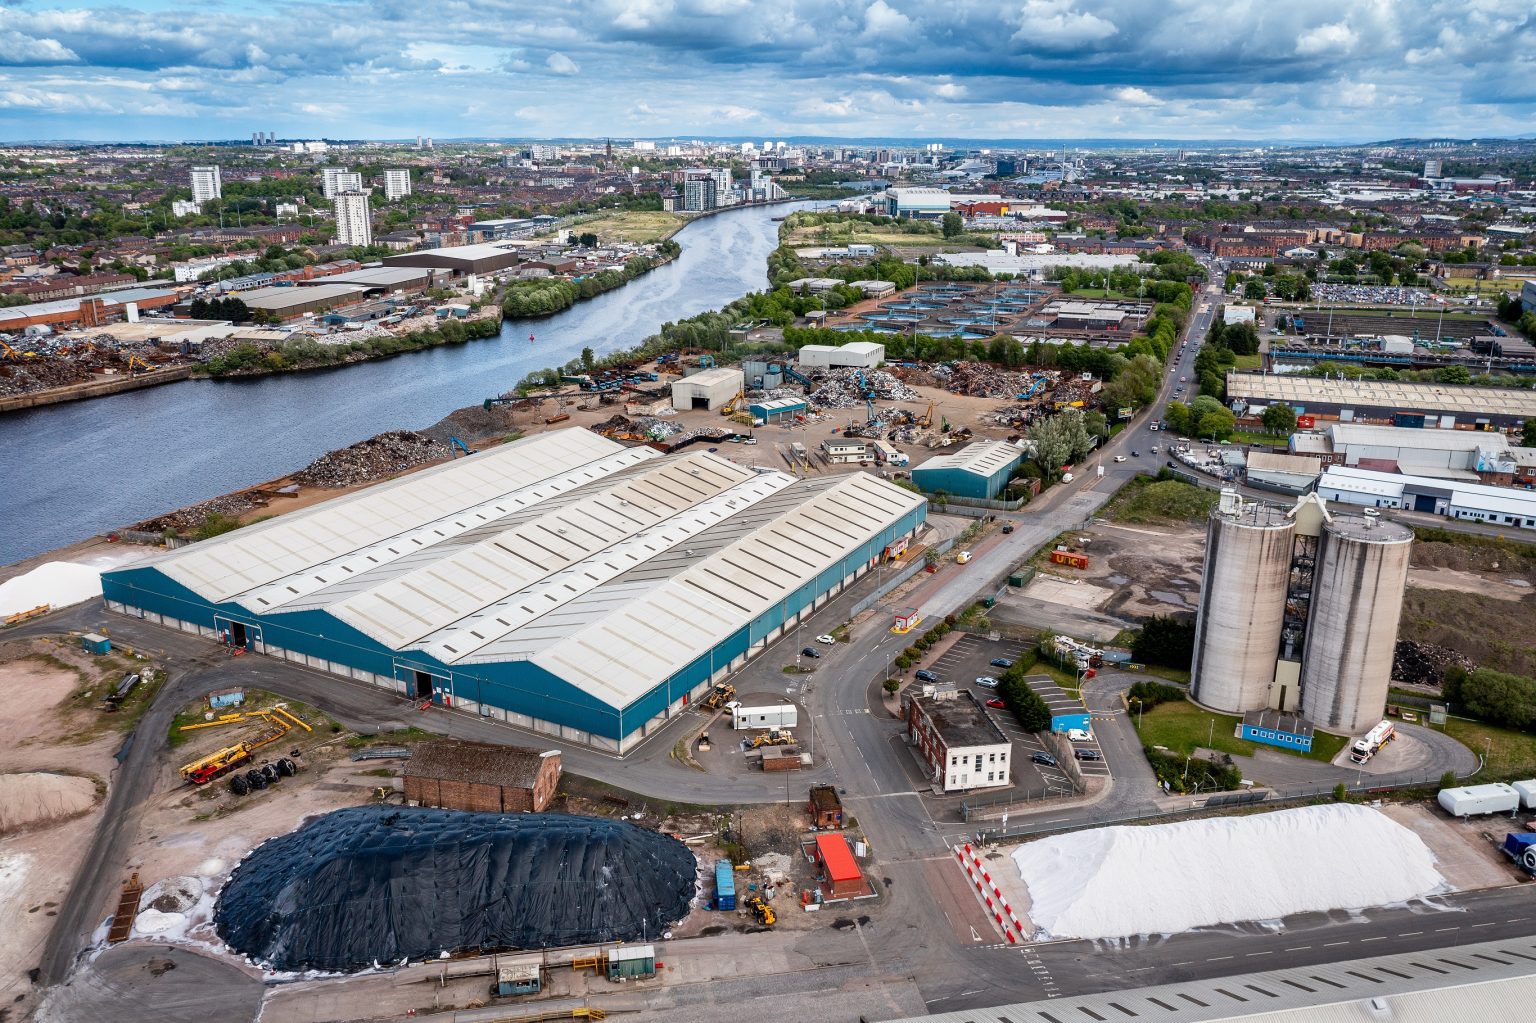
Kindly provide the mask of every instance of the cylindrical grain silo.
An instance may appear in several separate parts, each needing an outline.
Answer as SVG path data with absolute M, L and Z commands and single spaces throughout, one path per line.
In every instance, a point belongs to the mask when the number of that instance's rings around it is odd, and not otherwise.
M 1364 732 L 1383 719 L 1414 533 L 1404 525 L 1381 520 L 1374 510 L 1367 509 L 1362 516 L 1334 514 L 1323 530 L 1313 585 L 1311 609 L 1301 671 L 1301 711 L 1315 726 L 1329 731 L 1351 734 Z
M 1239 713 L 1268 706 L 1283 626 L 1287 580 L 1293 551 L 1295 523 L 1282 509 L 1263 504 L 1242 504 L 1232 491 L 1223 491 L 1221 503 L 1210 517 L 1192 674 L 1192 694 L 1197 702 L 1216 710 Z

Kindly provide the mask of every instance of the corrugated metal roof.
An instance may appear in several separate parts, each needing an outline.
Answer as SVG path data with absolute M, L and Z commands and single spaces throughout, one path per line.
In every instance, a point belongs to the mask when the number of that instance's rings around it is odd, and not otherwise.
M 402 542 L 386 546 L 374 557 L 397 556 L 432 544 L 426 536 L 405 537 L 408 532 L 573 471 L 626 448 L 586 430 L 574 429 L 538 435 L 378 485 L 309 509 L 243 528 L 212 541 L 197 544 L 169 556 L 156 565 L 166 575 L 212 601 L 226 602 L 256 587 L 316 568 L 330 560 L 397 537 Z M 536 487 L 530 497 L 543 499 Z
M 1346 407 L 1364 406 L 1426 412 L 1495 414 L 1536 418 L 1536 392 L 1517 388 L 1465 386 L 1399 381 L 1335 380 L 1296 375 L 1232 371 L 1227 374 L 1227 391 L 1230 399 L 1309 406 L 1321 403 Z
M 1452 451 L 1470 451 L 1480 447 L 1502 451 L 1509 447 L 1508 440 L 1502 433 L 1474 430 L 1378 426 L 1359 424 L 1331 424 L 1328 428 L 1335 451 L 1349 446 L 1393 447 L 1401 449 Z
M 1019 447 L 1002 441 L 975 442 L 956 452 L 931 458 L 913 471 L 924 471 L 934 469 L 955 469 L 989 477 L 1000 469 L 1021 459 L 1024 453 Z
M 1506 1020 L 1524 1017 L 1536 991 L 1536 942 L 1526 938 L 1133 989 L 913 1017 L 889 1023 L 1064 1023 L 1091 1020 L 1149 1019 L 1162 1023 L 1215 1023 L 1219 1021 L 1337 1023 L 1444 1023 L 1449 1020 Z
M 534 655 L 534 662 L 614 705 L 623 707 L 664 679 L 708 652 L 725 636 L 741 628 L 837 562 L 874 533 L 923 503 L 924 498 L 871 476 L 855 472 L 781 516 L 585 628 Z

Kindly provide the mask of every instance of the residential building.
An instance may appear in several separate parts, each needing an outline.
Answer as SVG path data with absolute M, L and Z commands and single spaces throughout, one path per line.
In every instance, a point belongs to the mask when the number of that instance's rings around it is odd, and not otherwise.
M 535 163 L 547 163 L 559 161 L 562 155 L 559 147 L 550 144 L 534 143 L 529 150 L 529 156 Z
M 171 204 L 171 211 L 173 216 L 178 218 L 187 216 L 198 215 L 201 211 L 201 203 L 189 200 L 173 200 Z
M 388 201 L 394 201 L 411 194 L 412 189 L 410 171 L 404 168 L 393 168 L 384 170 L 384 186 L 385 196 Z
M 359 190 L 338 193 L 334 199 L 334 212 L 336 224 L 336 239 L 339 244 L 369 247 L 372 243 L 371 213 L 368 193 Z
M 907 742 L 917 748 L 929 770 L 929 781 L 937 792 L 953 792 L 1010 784 L 1010 742 L 971 693 L 964 690 L 940 690 L 931 695 L 910 697 L 907 702 Z
M 356 192 L 363 191 L 363 184 L 361 174 L 342 167 L 324 167 L 322 171 L 322 188 L 324 196 L 328 199 L 333 199 L 342 192 Z
M 715 209 L 719 204 L 716 180 L 711 177 L 689 178 L 684 183 L 684 199 L 683 210 L 689 212 L 701 212 Z
M 194 166 L 190 173 L 190 182 L 193 202 L 199 204 L 222 198 L 221 172 L 219 166 Z

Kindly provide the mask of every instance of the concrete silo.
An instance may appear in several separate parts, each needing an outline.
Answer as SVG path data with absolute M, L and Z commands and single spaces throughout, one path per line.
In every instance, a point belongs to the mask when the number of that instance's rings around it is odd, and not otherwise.
M 1284 621 L 1287 584 L 1294 547 L 1295 523 L 1281 507 L 1241 502 L 1234 490 L 1223 490 L 1220 503 L 1210 516 L 1192 673 L 1192 694 L 1197 702 L 1216 710 L 1239 713 L 1268 706 Z
M 1360 733 L 1376 725 L 1384 712 L 1413 538 L 1410 528 L 1380 519 L 1377 512 L 1367 508 L 1362 516 L 1333 514 L 1323 528 L 1301 669 L 1302 713 L 1318 727 L 1333 732 Z

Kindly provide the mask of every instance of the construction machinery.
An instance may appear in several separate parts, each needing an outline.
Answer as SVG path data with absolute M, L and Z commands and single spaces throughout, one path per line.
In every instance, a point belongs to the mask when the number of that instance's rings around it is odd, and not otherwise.
M 757 749 L 767 746 L 781 746 L 794 745 L 796 741 L 791 731 L 780 729 L 771 729 L 760 733 L 752 738 L 750 745 L 750 749 Z
M 737 411 L 738 407 L 744 404 L 746 400 L 744 390 L 739 390 L 737 394 L 730 399 L 721 409 L 721 416 L 730 417 Z
M 708 710 L 718 710 L 724 707 L 727 703 L 735 698 L 736 692 L 734 685 L 728 682 L 717 682 L 712 690 L 703 700 L 703 706 Z
M 518 397 L 502 395 L 504 396 L 490 397 L 483 400 L 483 410 L 489 412 L 494 406 L 503 405 L 511 405 L 520 400 Z
M 469 447 L 464 441 L 459 438 L 451 435 L 449 438 L 451 452 L 456 451 L 461 451 L 465 457 L 476 453 L 476 450 Z M 459 457 L 456 453 L 453 457 Z
M 256 751 L 279 740 L 294 728 L 299 727 L 308 732 L 314 730 L 306 722 L 281 707 L 270 710 L 254 710 L 223 715 L 213 720 L 182 726 L 179 731 L 190 731 L 224 726 L 251 719 L 261 719 L 270 727 L 256 738 L 224 747 L 204 757 L 182 766 L 179 771 L 182 778 L 195 785 L 203 785 L 249 761 Z
M 758 894 L 752 894 L 746 904 L 748 909 L 759 924 L 768 927 L 773 927 L 776 923 L 776 914 L 772 906 Z
M 926 409 L 922 416 L 916 420 L 916 425 L 924 429 L 931 428 L 933 421 L 933 415 L 935 404 L 931 399 Z
M 139 356 L 130 354 L 128 358 L 128 366 L 130 373 L 143 372 L 150 372 L 153 368 L 150 364 Z

